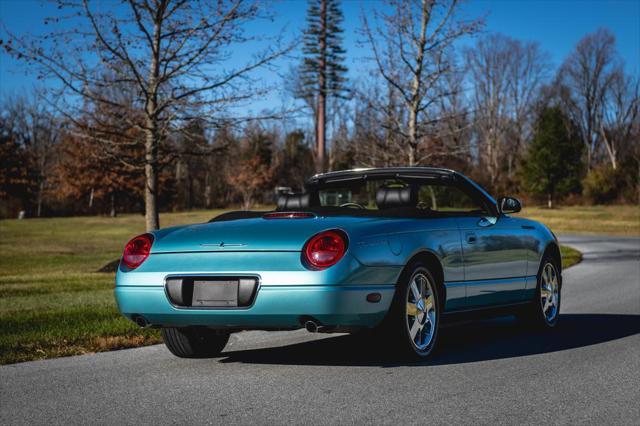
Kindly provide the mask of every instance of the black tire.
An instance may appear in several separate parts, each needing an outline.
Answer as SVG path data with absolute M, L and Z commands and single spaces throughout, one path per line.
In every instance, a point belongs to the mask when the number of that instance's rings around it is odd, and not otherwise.
M 537 329 L 550 329 L 557 326 L 560 312 L 562 282 L 560 270 L 558 263 L 552 256 L 545 255 L 541 262 L 537 276 L 537 284 L 534 298 L 518 315 L 518 319 L 525 325 Z M 542 294 L 545 283 L 543 275 L 548 264 L 550 265 L 555 274 L 555 279 L 557 290 L 557 297 L 554 302 L 555 310 L 554 314 L 549 316 L 550 312 L 549 307 L 545 308 Z
M 201 327 L 190 327 L 178 328 L 169 327 L 161 329 L 164 342 L 169 351 L 177 357 L 186 358 L 202 358 L 218 356 L 223 350 L 229 339 L 229 334 Z
M 381 330 L 385 347 L 392 350 L 393 354 L 407 360 L 417 361 L 425 359 L 435 351 L 440 326 L 441 300 L 440 287 L 427 266 L 421 263 L 416 263 L 406 269 L 399 281 L 392 303 L 386 318 L 381 326 Z M 426 278 L 430 284 L 430 294 L 433 298 L 430 303 L 424 304 L 435 308 L 433 318 L 427 314 L 423 314 L 424 319 L 423 328 L 427 327 L 428 322 L 427 334 L 430 334 L 430 340 L 424 347 L 420 347 L 411 336 L 410 328 L 411 316 L 409 312 L 408 302 L 412 299 L 411 291 L 411 283 L 420 275 Z M 419 317 L 414 317 L 413 323 L 417 322 Z M 426 316 L 431 319 L 424 318 Z

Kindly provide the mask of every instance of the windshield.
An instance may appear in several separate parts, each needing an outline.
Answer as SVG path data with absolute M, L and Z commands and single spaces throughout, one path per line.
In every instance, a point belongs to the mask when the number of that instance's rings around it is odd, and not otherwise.
M 317 186 L 317 201 L 320 207 L 349 208 L 374 211 L 393 208 L 406 210 L 411 209 L 418 211 L 427 212 L 474 214 L 484 213 L 488 210 L 482 201 L 473 197 L 449 181 L 431 179 L 420 182 L 395 179 L 370 179 L 365 181 L 361 180 L 342 183 L 335 183 L 327 187 Z M 405 198 L 390 205 L 381 202 L 384 197 L 381 192 L 401 192 L 404 188 Z

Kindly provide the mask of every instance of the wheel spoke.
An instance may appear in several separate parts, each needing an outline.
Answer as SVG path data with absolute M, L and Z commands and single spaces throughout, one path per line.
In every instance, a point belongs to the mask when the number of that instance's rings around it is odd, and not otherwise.
M 418 289 L 416 284 L 416 280 L 414 279 L 411 284 L 410 288 L 412 293 L 414 297 L 415 302 L 417 302 L 421 297 L 420 291 Z
M 419 321 L 416 319 L 411 327 L 410 331 L 410 335 L 411 339 L 415 341 L 416 336 L 420 330 L 421 329 L 421 325 Z

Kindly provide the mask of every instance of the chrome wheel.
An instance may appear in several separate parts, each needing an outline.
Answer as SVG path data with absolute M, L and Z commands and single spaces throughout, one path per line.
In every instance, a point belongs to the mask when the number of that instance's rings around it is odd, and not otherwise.
M 409 336 L 415 348 L 419 351 L 424 351 L 428 348 L 432 341 L 437 328 L 436 301 L 434 294 L 434 285 L 426 275 L 418 271 L 412 278 L 406 297 L 406 324 Z
M 559 284 L 556 269 L 552 263 L 546 263 L 543 268 L 541 273 L 540 294 L 540 303 L 543 315 L 547 323 L 553 323 L 558 315 L 559 303 Z

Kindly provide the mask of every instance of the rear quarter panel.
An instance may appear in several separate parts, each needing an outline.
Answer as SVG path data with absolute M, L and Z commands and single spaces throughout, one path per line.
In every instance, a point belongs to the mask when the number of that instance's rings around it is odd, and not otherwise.
M 366 265 L 377 266 L 385 266 L 390 265 L 403 267 L 409 263 L 414 256 L 422 252 L 429 252 L 435 255 L 442 265 L 446 291 L 446 310 L 461 308 L 464 304 L 465 294 L 465 285 L 446 285 L 450 282 L 462 282 L 464 278 L 464 266 L 460 235 L 455 219 L 448 218 L 428 219 L 392 219 L 371 224 L 363 225 L 360 229 L 354 230 L 356 235 L 353 254 L 359 261 Z

